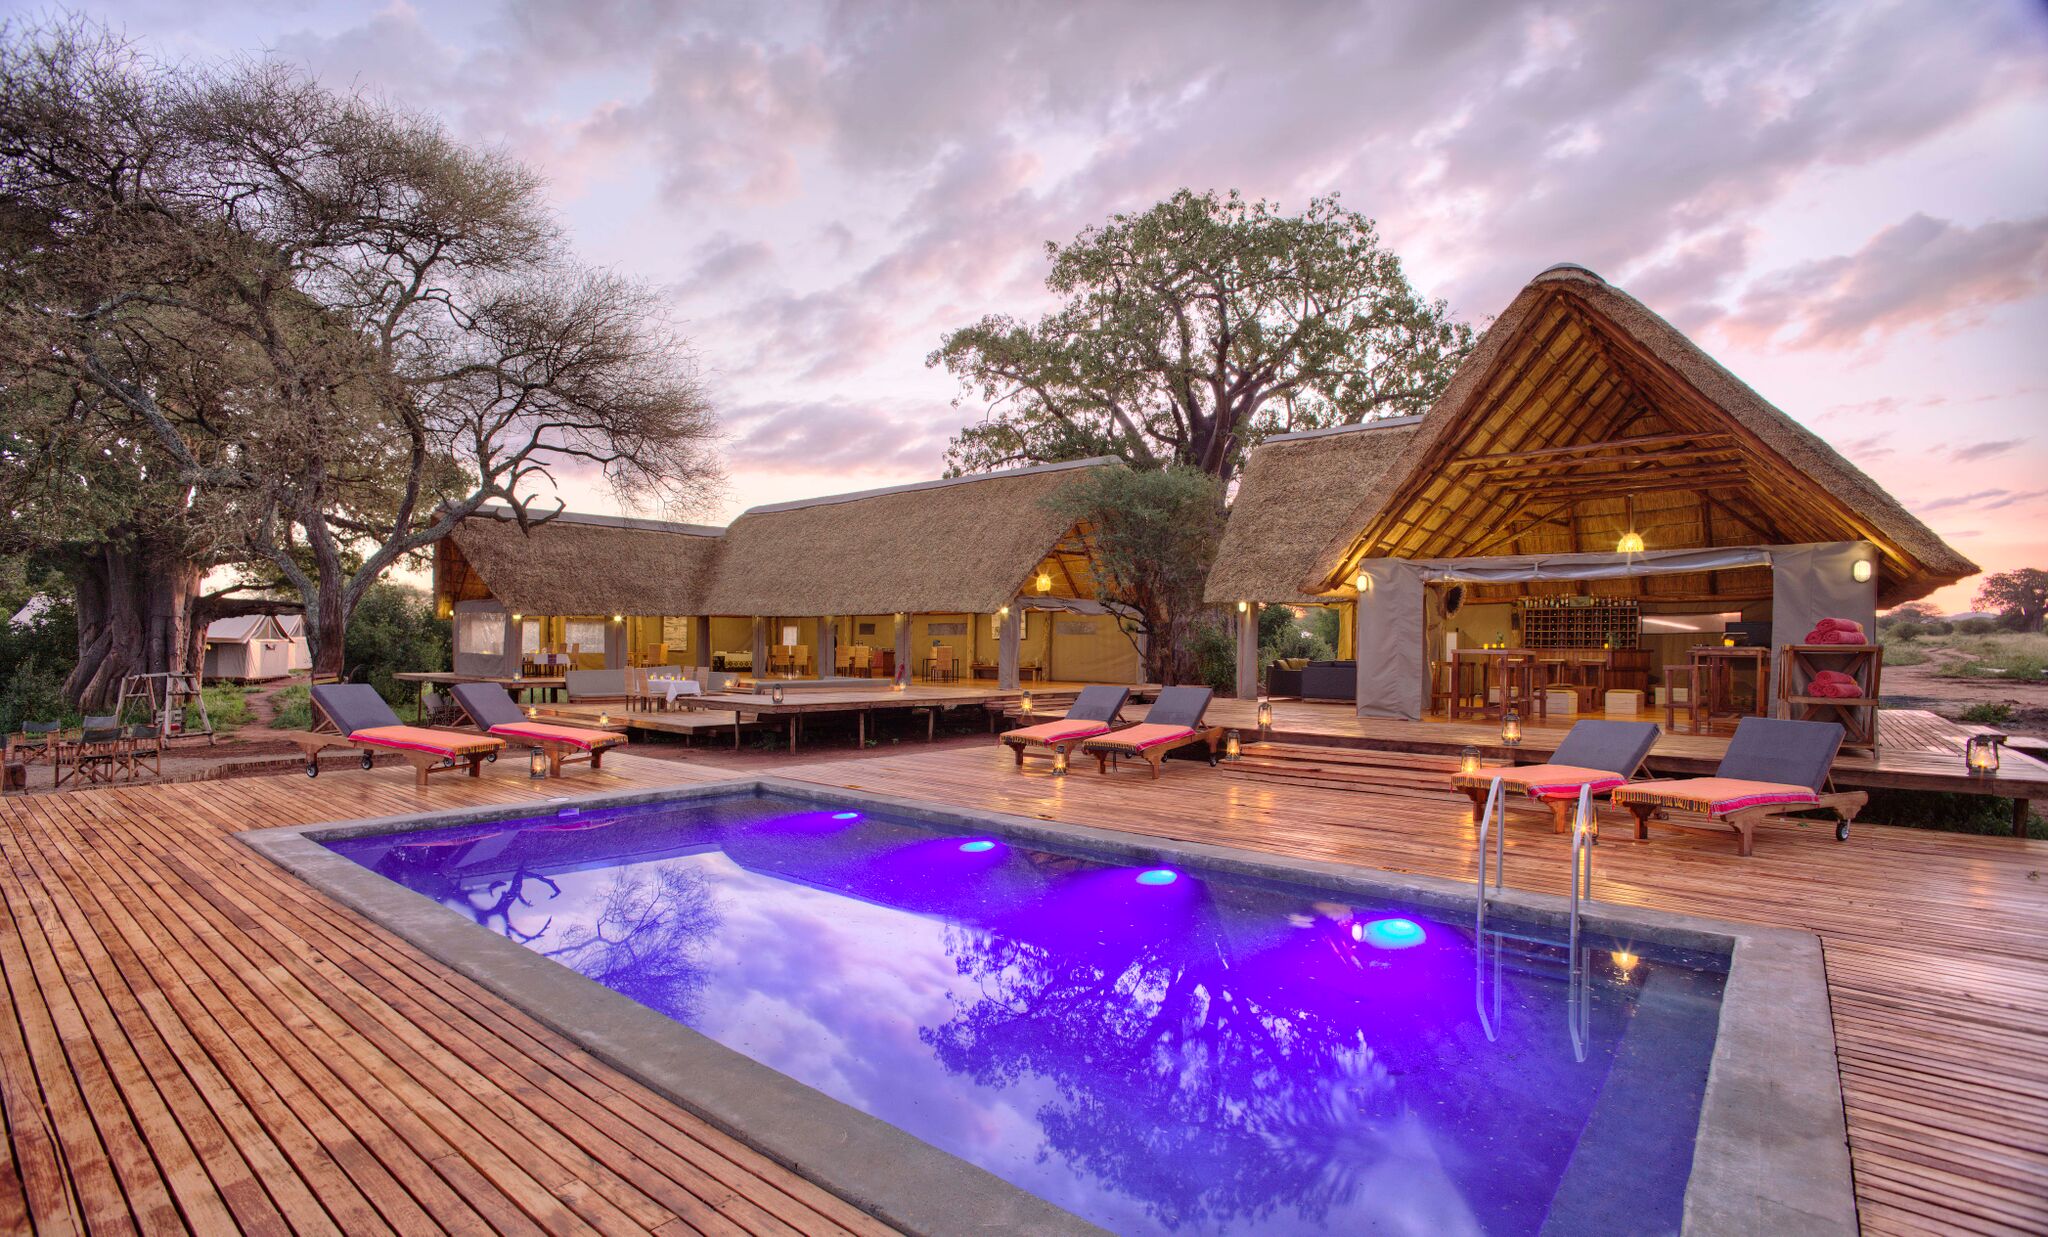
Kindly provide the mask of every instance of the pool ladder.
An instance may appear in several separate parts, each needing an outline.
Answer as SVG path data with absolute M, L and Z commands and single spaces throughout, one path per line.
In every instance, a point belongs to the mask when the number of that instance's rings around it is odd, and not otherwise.
M 1488 790 L 1479 825 L 1475 907 L 1475 942 L 1487 956 L 1475 959 L 1475 1003 L 1482 1028 L 1490 1043 L 1497 1039 L 1500 1016 L 1500 933 L 1496 933 L 1489 948 L 1486 931 L 1489 840 L 1493 851 L 1491 873 L 1495 890 L 1503 888 L 1505 861 L 1505 795 L 1503 779 L 1496 777 Z M 1598 817 L 1591 800 L 1591 785 L 1582 785 L 1571 829 L 1569 927 L 1568 1021 L 1576 1060 L 1584 1062 L 1590 1035 L 1590 974 L 1581 951 L 1582 904 L 1592 902 L 1593 849 L 1597 841 Z

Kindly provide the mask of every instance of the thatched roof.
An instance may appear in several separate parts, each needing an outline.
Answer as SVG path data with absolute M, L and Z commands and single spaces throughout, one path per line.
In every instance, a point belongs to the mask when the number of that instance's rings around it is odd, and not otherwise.
M 1360 488 L 1377 480 L 1413 436 L 1419 417 L 1404 417 L 1348 427 L 1277 436 L 1257 446 L 1248 457 L 1219 552 L 1207 581 L 1205 599 L 1215 605 L 1244 600 L 1293 605 L 1321 600 L 1301 586 L 1314 573 L 1321 548 L 1353 510 Z
M 1016 598 L 1035 569 L 1069 531 L 1067 523 L 1046 510 L 1042 500 L 1072 482 L 1082 470 L 1113 466 L 1114 460 L 1093 459 L 754 508 L 742 514 L 726 532 L 723 558 L 708 612 L 727 615 L 807 615 L 895 613 L 988 613 Z
M 1309 595 L 1340 592 L 1362 557 L 1432 558 L 1611 551 L 1623 530 L 1638 530 L 1652 549 L 1869 540 L 1880 549 L 1879 604 L 1891 607 L 1978 571 L 1826 443 L 1758 395 L 1667 322 L 1590 271 L 1566 264 L 1541 273 L 1515 297 L 1383 471 L 1348 490 L 1350 509 L 1302 535 L 1319 540 L 1294 591 Z M 1768 572 L 1644 578 L 1620 585 L 1647 600 L 1734 602 L 1769 595 Z M 1264 507 L 1248 476 L 1236 503 Z
M 493 595 L 510 611 L 544 615 L 588 614 L 687 615 L 703 613 L 722 539 L 719 528 L 645 520 L 565 513 L 525 531 L 505 513 L 487 512 L 464 521 L 450 537 L 456 554 L 443 553 L 436 565 L 441 591 L 455 600 Z
M 1042 501 L 1085 470 L 1115 465 L 1097 458 L 748 509 L 727 529 L 585 515 L 562 515 L 526 533 L 502 514 L 466 520 L 436 556 L 437 590 L 451 601 L 494 597 L 509 609 L 534 614 L 793 616 L 895 613 L 988 613 L 1017 597 L 1042 563 L 1070 540 L 1068 523 L 1048 512 Z

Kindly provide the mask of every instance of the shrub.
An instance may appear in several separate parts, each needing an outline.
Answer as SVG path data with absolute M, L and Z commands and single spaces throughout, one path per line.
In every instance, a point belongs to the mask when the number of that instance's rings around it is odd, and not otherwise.
M 1929 634 L 1929 628 L 1922 623 L 1908 620 L 1896 623 L 1891 626 L 1886 634 L 1890 640 L 1911 642 Z
M 1194 667 L 1194 681 L 1218 692 L 1233 692 L 1235 688 L 1236 654 L 1234 639 L 1226 626 L 1212 620 L 1202 620 L 1192 624 L 1190 645 Z
M 2001 629 L 1998 622 L 1987 618 L 1971 618 L 1954 625 L 1954 629 L 1957 634 L 1976 636 L 1993 634 Z
M 2013 717 L 2013 710 L 2010 704 L 2002 702 L 1979 702 L 1964 710 L 1959 716 L 1960 720 L 1966 723 L 1985 725 L 1996 725 L 2010 722 Z
M 411 699 L 411 689 L 400 685 L 393 676 L 399 672 L 447 670 L 451 657 L 449 625 L 435 617 L 431 598 L 421 590 L 381 581 L 366 591 L 349 624 L 345 644 L 345 663 L 352 674 L 360 667 L 363 679 L 388 700 Z

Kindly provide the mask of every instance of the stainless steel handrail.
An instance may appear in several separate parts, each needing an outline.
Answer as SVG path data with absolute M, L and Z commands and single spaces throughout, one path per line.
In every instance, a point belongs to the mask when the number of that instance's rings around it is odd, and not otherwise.
M 1590 1035 L 1590 976 L 1580 948 L 1582 902 L 1591 902 L 1593 849 L 1597 841 L 1598 816 L 1592 804 L 1590 784 L 1582 786 L 1572 827 L 1568 994 L 1568 1020 L 1575 1058 L 1580 1062 L 1585 1061 Z

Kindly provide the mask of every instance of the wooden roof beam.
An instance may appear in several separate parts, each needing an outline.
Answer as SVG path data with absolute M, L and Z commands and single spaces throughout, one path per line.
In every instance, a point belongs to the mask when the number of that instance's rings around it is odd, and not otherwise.
M 1475 467 L 1491 467 L 1533 461 L 1543 461 L 1572 456 L 1595 455 L 1620 451 L 1632 451 L 1641 455 L 1641 448 L 1656 447 L 1699 447 L 1702 443 L 1729 439 L 1733 450 L 1733 435 L 1728 433 L 1693 434 L 1689 433 L 1647 435 L 1505 453 L 1463 455 L 1450 461 L 1450 466 Z

